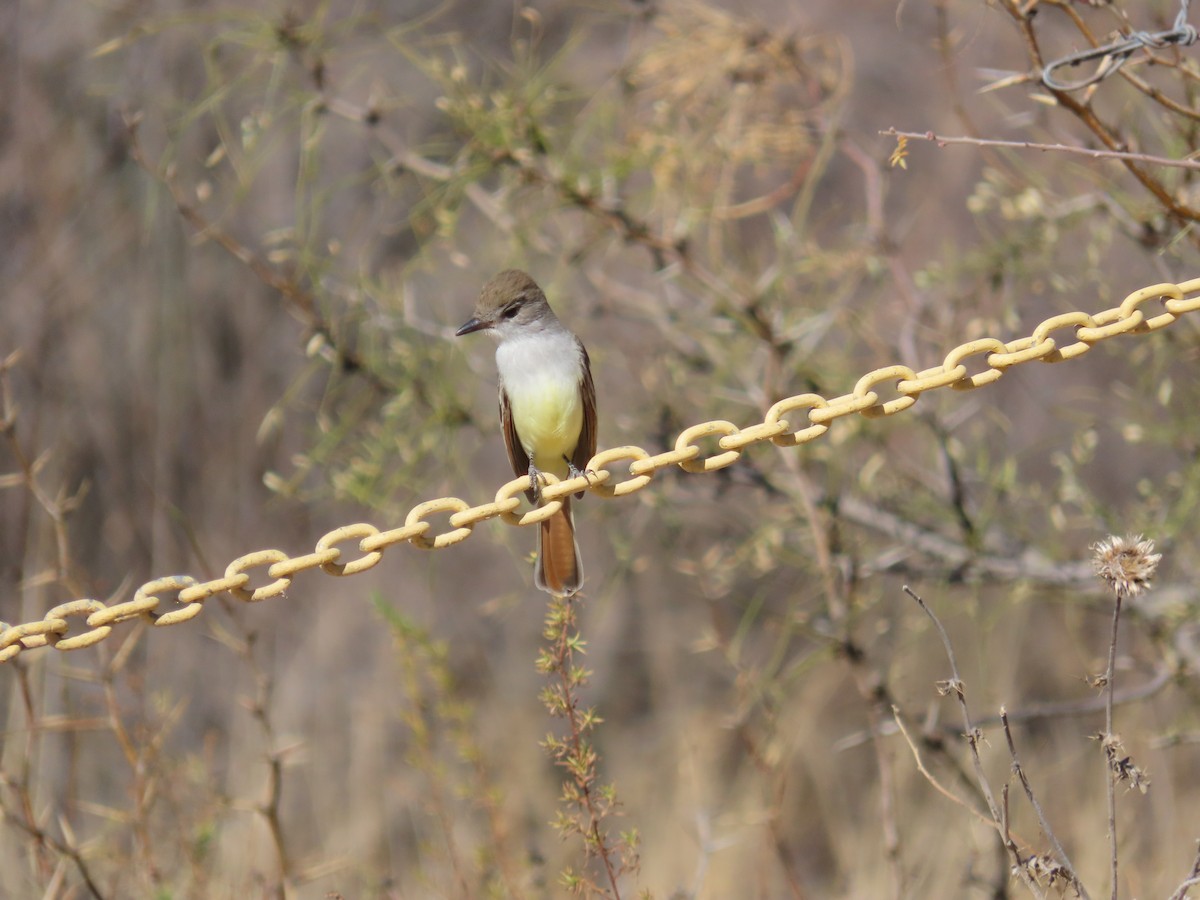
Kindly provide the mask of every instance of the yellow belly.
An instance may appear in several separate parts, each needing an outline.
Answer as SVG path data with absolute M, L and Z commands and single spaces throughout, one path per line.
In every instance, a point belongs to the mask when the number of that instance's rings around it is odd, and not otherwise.
M 566 477 L 569 468 L 565 460 L 571 457 L 578 442 L 583 422 L 583 411 L 578 384 L 560 379 L 548 379 L 522 385 L 520 391 L 509 391 L 509 400 L 515 428 L 524 449 L 538 470 L 552 473 L 561 478 Z

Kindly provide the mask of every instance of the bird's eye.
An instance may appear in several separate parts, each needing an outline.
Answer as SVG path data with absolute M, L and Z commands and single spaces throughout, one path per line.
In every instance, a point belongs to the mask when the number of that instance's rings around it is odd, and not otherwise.
M 515 305 L 511 305 L 504 309 L 501 314 L 504 319 L 513 319 L 517 314 L 519 308 Z

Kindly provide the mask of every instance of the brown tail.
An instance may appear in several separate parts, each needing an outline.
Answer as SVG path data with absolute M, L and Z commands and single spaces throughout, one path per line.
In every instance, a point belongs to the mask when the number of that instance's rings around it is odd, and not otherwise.
M 538 536 L 538 559 L 535 572 L 535 584 L 540 589 L 559 596 L 571 596 L 579 590 L 583 582 L 583 571 L 574 530 L 573 518 L 570 507 L 570 498 L 563 498 L 562 510 L 540 523 Z

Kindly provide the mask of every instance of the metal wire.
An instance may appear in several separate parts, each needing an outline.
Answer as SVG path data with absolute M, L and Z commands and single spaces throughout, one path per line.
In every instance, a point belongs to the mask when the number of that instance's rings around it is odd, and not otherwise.
M 1052 90 L 1063 92 L 1075 91 L 1099 82 L 1118 71 L 1138 49 L 1163 49 L 1169 46 L 1188 47 L 1197 41 L 1197 29 L 1187 22 L 1190 0 L 1180 0 L 1181 7 L 1171 29 L 1155 33 L 1140 31 L 1133 32 L 1129 36 L 1106 45 L 1072 54 L 1045 66 L 1041 78 L 1043 85 Z M 1053 75 L 1059 69 L 1077 66 L 1097 59 L 1101 60 L 1098 67 L 1090 76 L 1074 82 L 1060 81 Z

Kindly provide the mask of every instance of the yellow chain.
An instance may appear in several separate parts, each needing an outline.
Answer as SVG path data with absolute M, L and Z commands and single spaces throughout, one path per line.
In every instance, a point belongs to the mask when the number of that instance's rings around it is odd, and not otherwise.
M 546 472 L 545 506 L 515 515 L 529 478 L 521 476 L 500 487 L 493 502 L 473 507 L 459 498 L 445 497 L 421 503 L 410 511 L 403 527 L 385 531 L 364 523 L 343 526 L 319 538 L 313 553 L 294 557 L 275 549 L 255 551 L 230 562 L 223 577 L 201 583 L 189 576 L 167 576 L 139 586 L 131 601 L 109 606 L 96 599 L 75 600 L 54 607 L 40 620 L 16 626 L 0 622 L 0 664 L 24 650 L 49 645 L 65 651 L 91 646 L 107 637 L 115 624 L 140 616 L 156 626 L 176 625 L 200 615 L 205 599 L 222 592 L 251 603 L 284 594 L 298 573 L 316 568 L 337 576 L 355 575 L 379 564 L 387 548 L 405 542 L 423 549 L 440 549 L 467 539 L 477 524 L 497 517 L 517 526 L 531 525 L 558 511 L 560 498 L 584 490 L 606 497 L 622 497 L 647 487 L 656 471 L 676 464 L 688 472 L 711 472 L 735 463 L 748 446 L 767 441 L 786 448 L 823 437 L 833 420 L 854 414 L 870 418 L 893 415 L 911 407 L 924 392 L 947 387 L 965 391 L 996 382 L 1012 367 L 1035 360 L 1053 363 L 1080 357 L 1099 342 L 1125 333 L 1145 334 L 1170 325 L 1184 314 L 1200 309 L 1200 294 L 1185 300 L 1186 295 L 1200 291 L 1200 277 L 1178 285 L 1166 283 L 1149 286 L 1129 295 L 1120 305 L 1096 314 L 1070 312 L 1046 318 L 1030 335 L 1004 343 L 991 337 L 967 342 L 949 351 L 942 364 L 916 373 L 902 365 L 887 366 L 862 375 L 852 392 L 830 400 L 812 392 L 787 398 L 773 405 L 760 423 L 743 428 L 722 419 L 688 427 L 678 436 L 673 449 L 654 455 L 637 446 L 624 446 L 601 451 L 590 460 L 586 474 L 563 482 Z M 695 441 L 718 434 L 717 452 L 707 457 Z M 450 529 L 437 534 L 427 517 L 447 512 Z M 339 544 L 356 540 L 360 557 L 344 562 Z M 874 387 L 892 382 L 898 396 L 882 403 Z M 794 430 L 786 415 L 807 409 L 807 425 Z M 1061 347 L 1051 333 L 1072 327 L 1074 342 Z M 1157 298 L 1164 311 L 1148 319 L 1140 307 Z M 157 612 L 163 597 L 172 595 L 181 606 L 164 613 Z M 610 466 L 627 461 L 628 478 L 616 481 Z M 266 582 L 252 588 L 250 570 L 265 569 Z M 83 618 L 88 629 L 69 636 L 72 618 Z M 971 374 L 966 361 L 982 356 L 983 369 Z

